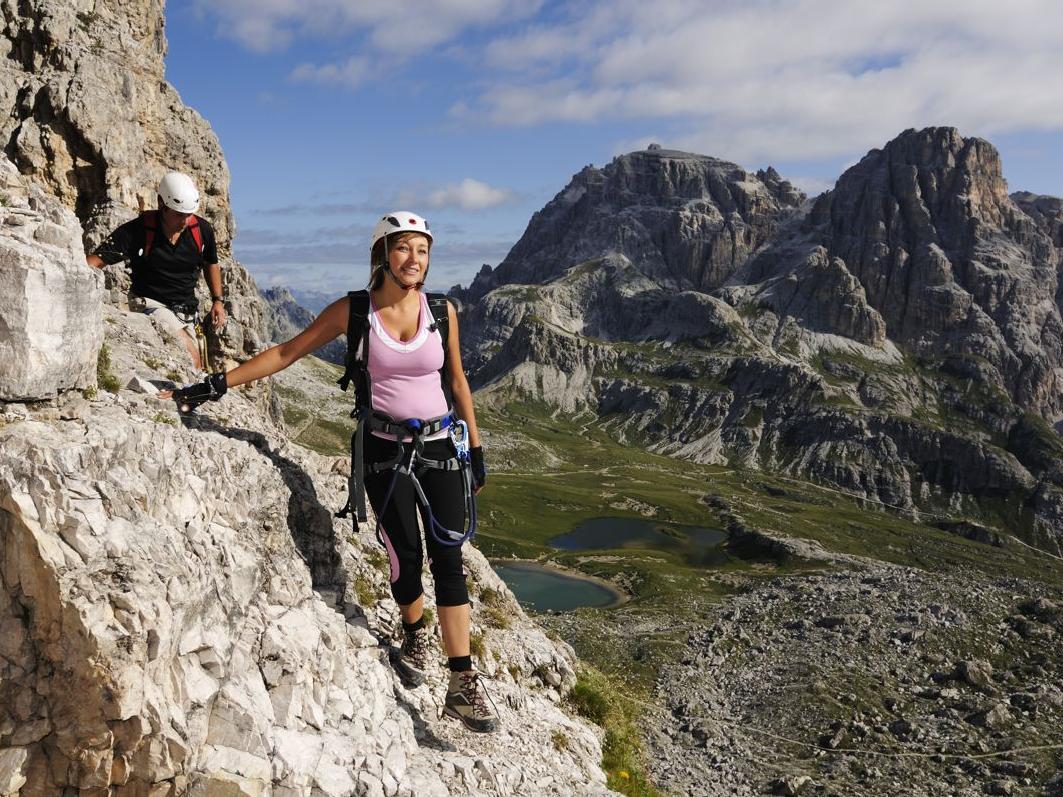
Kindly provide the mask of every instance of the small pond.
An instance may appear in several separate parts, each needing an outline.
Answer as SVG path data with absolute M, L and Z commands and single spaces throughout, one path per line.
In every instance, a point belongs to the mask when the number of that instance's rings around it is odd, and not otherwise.
M 620 602 L 623 596 L 615 590 L 598 581 L 531 562 L 494 563 L 494 569 L 512 591 L 523 607 L 536 611 L 567 611 L 581 607 L 601 607 L 613 605 Z
M 718 565 L 727 561 L 728 555 L 719 547 L 727 538 L 726 532 L 719 529 L 683 525 L 640 518 L 598 517 L 579 522 L 571 531 L 548 540 L 549 545 L 562 550 L 602 550 L 626 548 L 672 551 L 681 555 L 688 563 L 696 565 Z

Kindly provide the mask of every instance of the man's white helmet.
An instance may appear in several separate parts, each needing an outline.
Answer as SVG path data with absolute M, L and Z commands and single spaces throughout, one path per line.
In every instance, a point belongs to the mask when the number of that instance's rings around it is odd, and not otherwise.
M 191 178 L 183 173 L 175 172 L 169 172 L 162 179 L 159 184 L 157 193 L 165 206 L 175 211 L 187 214 L 195 213 L 199 205 L 200 195 Z
M 396 211 L 384 215 L 374 228 L 370 248 L 370 257 L 377 242 L 389 235 L 406 232 L 415 232 L 423 234 L 431 241 L 433 240 L 427 220 L 416 214 L 406 211 Z

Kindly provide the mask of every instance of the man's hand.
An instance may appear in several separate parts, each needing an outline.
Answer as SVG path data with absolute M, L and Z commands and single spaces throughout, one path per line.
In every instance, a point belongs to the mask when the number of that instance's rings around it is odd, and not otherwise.
M 221 300 L 215 300 L 212 304 L 210 312 L 210 319 L 215 333 L 219 332 L 223 329 L 227 322 L 227 315 L 224 304 Z
M 201 382 L 188 385 L 174 391 L 170 394 L 176 402 L 180 411 L 184 413 L 189 413 L 206 401 L 215 401 L 221 398 L 227 391 L 226 373 L 221 372 L 211 374 Z M 160 392 L 160 398 L 167 398 L 166 394 Z

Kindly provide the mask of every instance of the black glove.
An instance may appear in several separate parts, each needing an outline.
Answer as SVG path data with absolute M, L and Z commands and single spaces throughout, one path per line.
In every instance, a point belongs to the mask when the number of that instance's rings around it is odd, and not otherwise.
M 190 412 L 206 401 L 215 401 L 221 398 L 227 391 L 227 381 L 225 372 L 218 372 L 209 375 L 201 382 L 188 385 L 174 391 L 173 396 L 181 412 Z
M 470 457 L 474 489 L 478 489 L 486 484 L 486 468 L 484 460 L 482 446 L 470 447 Z

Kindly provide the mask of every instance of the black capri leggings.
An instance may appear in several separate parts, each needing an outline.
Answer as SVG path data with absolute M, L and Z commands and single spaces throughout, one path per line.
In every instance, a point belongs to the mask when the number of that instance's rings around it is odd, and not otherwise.
M 364 481 L 367 495 L 374 510 L 381 519 L 381 535 L 389 556 L 392 595 L 399 605 L 409 605 L 423 593 L 422 581 L 423 551 L 416 515 L 420 507 L 410 476 L 399 475 L 389 502 L 381 516 L 380 509 L 394 475 L 392 469 L 371 475 L 367 467 Z M 435 583 L 436 603 L 440 606 L 458 606 L 470 603 L 460 546 L 441 545 L 428 530 L 428 519 L 424 517 L 425 537 L 429 559 L 429 567 Z M 449 530 L 464 530 L 466 521 L 461 472 L 427 469 L 419 480 L 437 522 Z M 367 465 L 392 459 L 397 451 L 397 442 L 367 432 L 364 444 L 364 461 Z M 425 458 L 443 460 L 455 456 L 449 438 L 425 442 L 423 451 Z M 407 454 L 412 444 L 404 444 Z

